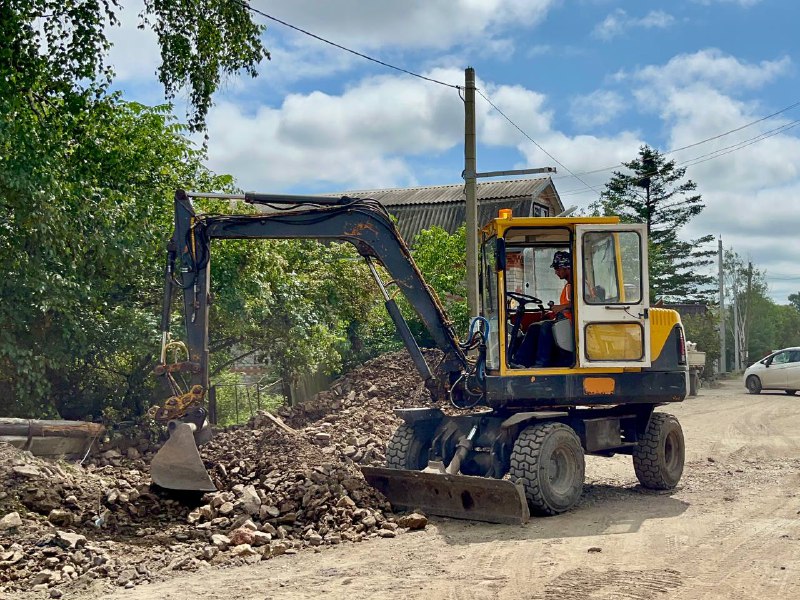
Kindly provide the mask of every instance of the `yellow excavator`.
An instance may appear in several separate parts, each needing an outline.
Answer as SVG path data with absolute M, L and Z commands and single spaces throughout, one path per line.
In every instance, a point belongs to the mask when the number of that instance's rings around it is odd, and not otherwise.
M 209 392 L 208 313 L 211 275 L 210 242 L 215 239 L 313 239 L 351 242 L 366 262 L 399 333 L 434 402 L 430 406 L 395 411 L 403 422 L 388 442 L 386 467 L 362 467 L 366 480 L 386 496 L 396 509 L 421 509 L 435 515 L 503 523 L 524 523 L 531 514 L 554 515 L 573 508 L 582 493 L 585 455 L 630 454 L 637 479 L 646 488 L 665 490 L 676 486 L 684 469 L 684 436 L 676 418 L 655 408 L 686 399 L 688 372 L 684 332 L 677 312 L 649 306 L 646 226 L 621 223 L 613 217 L 515 218 L 505 210 L 480 230 L 479 309 L 462 344 L 434 292 L 429 288 L 388 213 L 376 200 L 246 193 L 242 197 L 177 191 L 175 198 L 175 226 L 166 261 L 161 363 L 155 371 L 172 382 L 174 395 L 152 414 L 169 423 L 170 437 L 150 465 L 153 482 L 167 489 L 214 490 L 196 447 L 211 434 L 203 404 Z M 428 365 L 391 295 L 394 285 L 404 294 L 445 356 L 435 370 Z M 208 196 L 240 199 L 281 210 L 237 215 L 204 215 L 196 212 L 191 199 Z M 176 348 L 169 335 L 171 297 L 175 289 L 182 290 L 186 331 L 185 348 Z M 169 350 L 185 349 L 185 360 L 166 361 Z M 189 390 L 178 387 L 174 373 L 189 379 Z M 376 262 L 390 274 L 390 283 L 381 280 Z M 444 402 L 460 410 L 444 414 Z

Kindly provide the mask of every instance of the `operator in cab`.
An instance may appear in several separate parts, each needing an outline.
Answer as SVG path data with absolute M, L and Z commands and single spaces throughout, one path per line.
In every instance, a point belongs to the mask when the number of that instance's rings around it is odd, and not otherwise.
M 553 366 L 558 366 L 557 353 L 553 331 L 553 326 L 558 320 L 565 319 L 572 321 L 572 265 L 571 254 L 567 251 L 556 251 L 551 265 L 556 275 L 565 282 L 560 295 L 559 304 L 550 303 L 550 310 L 554 318 L 531 324 L 527 331 L 521 344 L 511 360 L 511 367 L 528 367 L 539 368 Z

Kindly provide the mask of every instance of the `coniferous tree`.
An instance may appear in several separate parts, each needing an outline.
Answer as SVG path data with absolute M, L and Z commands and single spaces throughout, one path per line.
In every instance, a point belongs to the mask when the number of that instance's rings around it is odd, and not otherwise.
M 685 177 L 686 169 L 677 167 L 674 161 L 669 161 L 658 151 L 644 144 L 635 159 L 623 164 L 631 173 L 615 171 L 611 180 L 607 183 L 599 201 L 591 207 L 596 213 L 620 216 L 623 221 L 646 223 L 650 246 L 649 274 L 651 299 L 663 298 L 673 301 L 698 300 L 713 291 L 713 277 L 702 272 L 703 267 L 712 264 L 715 253 L 713 249 L 705 250 L 701 247 L 713 239 L 712 234 L 688 241 L 679 238 L 680 230 L 694 217 L 701 213 L 705 206 L 700 194 L 694 193 L 698 185 Z

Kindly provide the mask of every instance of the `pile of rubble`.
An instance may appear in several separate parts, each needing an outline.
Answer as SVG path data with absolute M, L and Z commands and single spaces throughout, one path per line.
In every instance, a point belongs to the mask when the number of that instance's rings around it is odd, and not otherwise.
M 400 422 L 391 409 L 424 404 L 429 399 L 405 351 L 380 357 L 355 370 L 302 406 L 281 409 L 277 415 L 259 413 L 246 425 L 219 432 L 200 452 L 219 492 L 177 498 L 151 488 L 147 466 L 154 450 L 145 441 L 124 451 L 109 448 L 84 465 L 43 461 L 2 444 L 0 451 L 0 591 L 47 590 L 51 597 L 59 598 L 67 586 L 111 584 L 129 587 L 167 575 L 170 571 L 258 561 L 301 550 L 379 537 L 393 537 L 404 530 L 424 528 L 428 520 L 422 515 L 394 516 L 386 499 L 366 484 L 358 464 L 383 464 L 385 443 Z

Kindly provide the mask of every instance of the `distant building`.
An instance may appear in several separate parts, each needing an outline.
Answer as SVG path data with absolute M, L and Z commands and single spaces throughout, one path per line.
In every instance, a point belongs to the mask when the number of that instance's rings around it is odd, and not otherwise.
M 404 240 L 410 244 L 420 231 L 437 225 L 452 234 L 465 222 L 465 187 L 461 184 L 391 189 L 348 191 L 324 195 L 329 196 L 345 196 L 376 199 L 398 220 L 398 227 Z M 555 216 L 565 209 L 550 177 L 487 182 L 479 183 L 477 187 L 478 209 L 478 225 L 482 226 L 497 215 L 500 208 L 511 208 L 515 217 L 542 217 Z
M 705 315 L 708 311 L 708 307 L 706 303 L 696 302 L 698 303 L 664 303 L 663 307 L 677 311 L 682 319 L 688 316 Z

